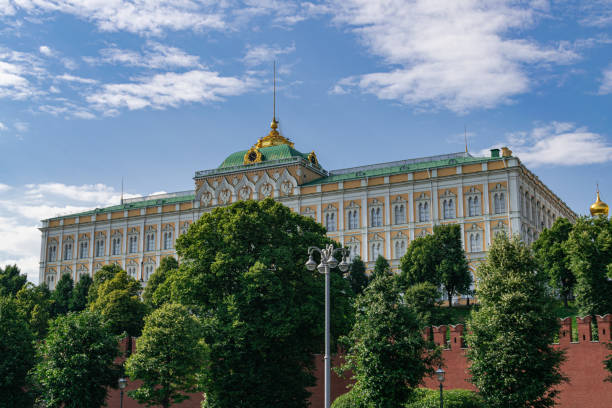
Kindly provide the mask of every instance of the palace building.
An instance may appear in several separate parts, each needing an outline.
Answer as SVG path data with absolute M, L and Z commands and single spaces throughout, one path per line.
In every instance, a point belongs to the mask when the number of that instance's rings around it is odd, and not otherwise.
M 194 190 L 122 200 L 119 205 L 43 220 L 40 268 L 40 282 L 46 282 L 52 289 L 62 273 L 70 273 L 76 281 L 83 274 L 93 274 L 105 264 L 117 264 L 135 278 L 146 282 L 164 256 L 175 256 L 175 239 L 204 213 L 239 200 L 273 198 L 304 216 L 311 217 L 326 228 L 328 236 L 350 249 L 351 258 L 359 255 L 370 268 L 380 254 L 389 260 L 395 269 L 413 239 L 432 233 L 434 225 L 456 223 L 462 227 L 464 247 L 473 269 L 485 256 L 495 234 L 518 235 L 529 244 L 559 216 L 575 221 L 577 215 L 513 155 L 509 148 L 493 149 L 488 157 L 476 157 L 465 152 L 418 158 L 329 171 L 319 162 L 315 152 L 303 153 L 295 149 L 294 144 L 278 132 L 278 122 L 273 118 L 270 132 L 248 149 L 232 153 L 215 169 L 196 171 Z

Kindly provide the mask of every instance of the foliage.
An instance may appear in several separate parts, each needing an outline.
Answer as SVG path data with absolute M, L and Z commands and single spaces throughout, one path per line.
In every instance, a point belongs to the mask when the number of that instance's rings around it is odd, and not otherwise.
M 612 354 L 611 354 L 607 356 L 606 360 L 604 360 L 604 365 L 605 367 L 611 374 L 609 377 L 607 377 L 606 381 L 612 382 L 612 358 Z M 608 343 L 607 345 L 608 349 L 612 351 L 612 343 Z
M 442 284 L 449 300 L 449 307 L 452 307 L 452 299 L 455 294 L 468 292 L 472 283 L 472 278 L 465 255 L 461 235 L 461 227 L 455 223 L 451 225 L 442 225 L 434 227 L 434 236 L 435 250 L 437 261 L 436 270 Z
M 150 277 L 145 288 L 144 289 L 142 297 L 144 303 L 149 306 L 156 308 L 161 306 L 167 299 L 161 296 L 154 296 L 157 289 L 168 277 L 171 271 L 178 269 L 179 265 L 177 260 L 171 256 L 161 258 L 160 265 Z
M 366 268 L 365 264 L 359 256 L 356 256 L 351 263 L 350 267 L 349 280 L 353 293 L 357 295 L 362 293 L 365 288 L 367 287 L 369 280 L 365 272 Z
M 304 265 L 308 257 L 307 250 L 310 245 L 320 247 L 333 242 L 326 237 L 323 227 L 309 218 L 300 216 L 281 204 L 269 199 L 261 201 L 243 201 L 205 213 L 186 233 L 177 239 L 177 251 L 182 260 L 181 265 L 158 288 L 156 293 L 168 293 L 174 302 L 181 302 L 202 317 L 205 333 L 204 339 L 210 348 L 209 366 L 205 373 L 206 406 L 213 407 L 245 406 L 254 407 L 306 407 L 309 393 L 305 388 L 314 385 L 313 354 L 321 352 L 324 335 L 324 276 L 317 271 L 307 271 Z M 352 322 L 352 291 L 339 272 L 331 271 L 332 333 L 337 336 L 347 332 Z
M 53 299 L 52 312 L 52 316 L 54 317 L 68 313 L 70 309 L 70 302 L 72 295 L 74 284 L 72 277 L 68 273 L 64 273 L 58 281 L 54 291 L 52 291 L 51 296 L 52 301 Z
M 88 275 L 82 275 L 77 283 L 74 287 L 71 298 L 69 303 L 69 307 L 70 311 L 80 311 L 84 310 L 87 306 L 87 298 L 90 287 L 93 282 L 92 278 Z
M 35 355 L 33 343 L 34 337 L 29 327 L 25 315 L 19 311 L 20 305 L 15 299 L 7 297 L 0 297 L 0 407 L 7 408 L 26 406 L 30 405 L 29 395 L 24 390 L 26 383 L 26 375 L 35 362 Z
M 486 260 L 478 269 L 480 308 L 472 313 L 466 338 L 469 348 L 467 354 L 471 362 L 472 381 L 476 386 L 488 407 L 549 407 L 554 405 L 554 399 L 558 392 L 554 387 L 565 380 L 559 368 L 564 358 L 563 352 L 550 346 L 560 326 L 554 314 L 555 301 L 547 290 L 547 276 L 537 269 L 536 263 L 528 248 L 516 237 L 511 240 L 501 234 L 493 242 Z
M 42 340 L 45 336 L 47 332 L 49 321 L 51 317 L 53 301 L 51 299 L 51 293 L 45 284 L 37 286 L 31 283 L 26 283 L 19 291 L 15 297 L 19 305 L 20 310 L 26 315 L 30 328 L 37 339 Z
M 479 394 L 473 391 L 464 389 L 454 389 L 450 390 L 444 390 L 443 392 L 444 408 L 484 408 L 485 406 L 483 401 Z M 414 399 L 404 407 L 407 408 L 438 408 L 440 405 L 440 397 L 439 390 L 427 389 L 419 389 Z
M 436 286 L 440 286 L 441 282 L 440 276 L 437 269 L 438 259 L 436 252 L 436 247 L 434 238 L 431 234 L 427 236 L 417 238 L 408 246 L 406 254 L 400 259 L 401 279 L 406 288 L 407 287 L 419 283 L 428 282 Z
M 26 284 L 27 278 L 26 274 L 20 274 L 20 270 L 15 263 L 15 265 L 6 265 L 4 269 L 0 268 L 0 296 L 15 296 L 20 289 Z
M 115 387 L 120 374 L 119 367 L 113 363 L 118 354 L 118 337 L 113 335 L 108 324 L 100 315 L 87 311 L 78 313 L 73 312 L 52 321 L 46 341 L 38 345 L 38 352 L 40 361 L 35 368 L 34 375 L 41 394 L 41 403 L 50 408 L 97 408 L 103 406 L 107 395 L 108 387 Z
M 93 282 L 90 287 L 88 295 L 88 304 L 92 304 L 96 301 L 98 294 L 98 288 L 106 281 L 114 278 L 116 274 L 122 271 L 121 267 L 115 264 L 111 264 L 109 265 L 105 265 L 99 270 L 95 273 L 93 278 Z
M 603 315 L 612 311 L 612 281 L 607 279 L 607 274 L 612 264 L 612 223 L 604 216 L 590 218 L 582 217 L 576 221 L 567 241 L 566 246 L 570 261 L 570 268 L 576 277 L 575 292 L 577 304 L 581 315 L 593 315 L 598 314 Z
M 371 408 L 372 404 L 367 405 L 363 400 L 363 398 L 357 393 L 355 389 L 351 389 L 347 392 L 339 396 L 335 399 L 331 405 L 331 408 Z
M 411 286 L 406 289 L 404 295 L 404 300 L 408 306 L 412 308 L 416 314 L 420 322 L 421 327 L 439 324 L 448 323 L 450 322 L 441 322 L 441 315 L 438 300 L 440 297 L 439 288 L 428 282 L 423 282 Z
M 160 405 L 165 408 L 189 398 L 185 393 L 192 393 L 200 390 L 198 382 L 198 372 L 206 362 L 207 347 L 201 338 L 202 330 L 200 322 L 186 307 L 176 304 L 166 303 L 146 318 L 144 328 L 136 346 L 136 352 L 130 356 L 125 365 L 127 375 L 133 380 L 139 379 L 144 383 L 136 390 L 128 393 L 139 402 L 152 406 Z
M 421 383 L 424 376 L 432 374 L 435 365 L 439 363 L 439 350 L 431 349 L 432 345 L 423 338 L 417 316 L 413 309 L 403 302 L 400 287 L 395 276 L 382 277 L 373 280 L 361 296 L 357 298 L 355 307 L 356 311 L 355 324 L 349 335 L 341 339 L 347 348 L 346 363 L 341 369 L 353 371 L 355 381 L 354 392 L 362 398 L 365 406 L 380 407 L 398 407 L 410 400 L 414 387 Z
M 570 267 L 570 262 L 565 243 L 568 239 L 573 226 L 566 218 L 558 218 L 554 223 L 551 228 L 544 229 L 532 246 L 534 254 L 540 268 L 547 273 L 550 285 L 557 290 L 564 300 L 564 305 L 568 306 L 568 298 L 576 282 L 576 278 Z
M 128 336 L 139 336 L 142 329 L 144 316 L 146 315 L 147 308 L 140 300 L 139 295 L 141 288 L 140 283 L 133 278 L 127 275 L 126 271 L 120 270 L 113 277 L 102 282 L 97 288 L 97 293 L 96 300 L 89 306 L 91 311 L 100 313 L 109 323 L 109 327 L 114 334 L 118 334 L 127 333 Z
M 373 272 L 371 278 L 372 280 L 382 276 L 388 276 L 392 274 L 390 265 L 386 258 L 381 255 L 379 255 L 376 260 Z

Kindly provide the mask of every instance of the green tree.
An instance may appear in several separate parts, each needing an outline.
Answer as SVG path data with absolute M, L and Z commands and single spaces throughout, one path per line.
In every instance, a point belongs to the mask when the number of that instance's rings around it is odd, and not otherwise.
M 371 279 L 375 279 L 381 276 L 389 276 L 392 274 L 390 265 L 386 258 L 380 255 L 376 259 L 374 268 L 372 274 Z
M 74 287 L 70 300 L 69 305 L 69 311 L 80 311 L 84 310 L 87 306 L 88 293 L 91 286 L 93 282 L 92 278 L 88 275 L 82 275 L 77 283 Z
M 364 406 L 378 408 L 391 408 L 400 407 L 410 400 L 414 390 L 422 381 L 423 377 L 433 373 L 434 366 L 439 363 L 439 351 L 423 338 L 420 325 L 414 310 L 403 301 L 401 289 L 395 276 L 381 276 L 372 281 L 361 296 L 357 297 L 355 323 L 349 335 L 341 339 L 347 348 L 346 362 L 341 370 L 352 370 L 355 380 L 354 391 Z
M 557 290 L 562 297 L 566 308 L 568 305 L 568 298 L 576 282 L 576 278 L 570 267 L 570 261 L 566 243 L 572 230 L 572 225 L 566 218 L 558 218 L 554 223 L 551 228 L 544 229 L 532 246 L 534 254 L 540 268 L 547 273 L 550 285 Z
M 52 314 L 54 317 L 68 313 L 73 290 L 74 284 L 72 277 L 67 273 L 64 273 L 59 279 L 55 288 L 51 294 L 51 298 L 53 301 L 52 310 Z
M 576 278 L 575 293 L 578 308 L 581 315 L 602 315 L 612 312 L 612 281 L 607 280 L 607 274 L 612 264 L 612 223 L 604 216 L 590 218 L 584 217 L 578 219 L 574 225 L 567 241 L 566 246 L 570 261 L 570 268 Z
M 179 265 L 177 260 L 173 257 L 169 256 L 162 259 L 159 266 L 154 273 L 150 276 L 146 286 L 144 289 L 142 297 L 144 303 L 151 307 L 160 307 L 162 303 L 167 300 L 163 295 L 154 296 L 157 289 L 168 277 L 171 271 L 178 269 Z
M 89 306 L 91 311 L 99 313 L 109 322 L 109 326 L 112 332 L 117 335 L 125 333 L 128 339 L 127 350 L 128 355 L 131 353 L 132 337 L 140 335 L 143 325 L 143 319 L 147 312 L 147 308 L 141 300 L 139 296 L 141 289 L 140 283 L 133 278 L 127 275 L 125 271 L 121 270 L 110 279 L 104 281 L 98 286 L 96 300 Z
M 94 303 L 96 301 L 98 294 L 98 288 L 106 281 L 114 278 L 116 274 L 122 271 L 121 267 L 115 264 L 111 264 L 109 265 L 105 265 L 99 270 L 95 273 L 93 278 L 93 282 L 90 287 L 88 295 L 88 304 Z
M 321 352 L 323 344 L 324 276 L 317 271 L 310 272 L 305 267 L 308 246 L 321 246 L 333 242 L 326 237 L 322 226 L 309 218 L 303 217 L 271 199 L 260 201 L 242 201 L 204 214 L 177 242 L 177 250 L 182 263 L 156 290 L 171 294 L 171 298 L 195 311 L 202 319 L 205 330 L 204 339 L 211 349 L 208 367 L 204 374 L 207 407 L 307 407 L 309 393 L 307 387 L 314 385 L 313 354 Z M 336 336 L 347 333 L 352 323 L 352 293 L 348 283 L 340 273 L 331 272 L 332 333 Z
M 468 292 L 472 283 L 472 278 L 465 255 L 461 235 L 461 229 L 459 225 L 454 224 L 452 225 L 442 225 L 434 227 L 435 258 L 437 258 L 436 267 L 437 274 L 449 300 L 449 307 L 452 307 L 452 299 L 455 294 L 463 293 L 464 294 Z
M 0 266 L 0 296 L 15 296 L 20 289 L 24 286 L 27 280 L 27 276 L 24 274 L 20 274 L 20 269 L 15 265 L 7 265 L 3 270 Z
M 440 321 L 439 314 L 440 308 L 438 302 L 440 298 L 439 288 L 428 282 L 423 282 L 410 286 L 405 289 L 404 297 L 405 303 L 413 309 L 421 323 L 421 327 L 434 325 L 444 323 Z
M 529 248 L 516 237 L 510 240 L 504 235 L 497 236 L 490 248 L 486 261 L 478 268 L 479 284 L 478 288 L 480 308 L 472 313 L 468 325 L 468 333 L 466 337 L 469 347 L 467 354 L 471 362 L 472 381 L 479 390 L 488 407 L 549 407 L 554 405 L 554 400 L 559 392 L 554 388 L 565 380 L 559 369 L 565 354 L 551 345 L 560 327 L 554 313 L 555 300 L 549 293 L 546 274 L 539 271 Z
M 20 305 L 15 299 L 7 297 L 0 297 L 0 407 L 4 408 L 21 407 L 31 406 L 31 400 L 29 394 L 25 391 L 27 374 L 35 363 L 34 338 L 24 314 L 20 312 Z
M 127 375 L 133 380 L 140 380 L 144 383 L 137 389 L 128 393 L 139 402 L 152 406 L 160 405 L 165 408 L 189 398 L 186 394 L 202 390 L 198 374 L 207 361 L 207 348 L 202 338 L 202 327 L 200 321 L 185 307 L 178 304 L 166 303 L 149 315 L 146 319 L 142 335 L 137 342 L 136 351 L 126 362 L 125 366 Z
M 42 340 L 46 335 L 49 322 L 51 318 L 53 301 L 51 299 L 51 293 L 45 284 L 37 286 L 31 283 L 26 283 L 19 291 L 16 296 L 16 299 L 19 304 L 21 311 L 26 315 L 30 328 L 38 340 Z
M 436 286 L 440 286 L 441 280 L 438 270 L 438 258 L 436 252 L 435 240 L 433 234 L 428 236 L 416 238 L 408 247 L 406 253 L 400 260 L 401 278 L 403 285 L 406 287 L 419 283 L 428 282 Z
M 368 284 L 368 278 L 365 272 L 366 268 L 365 264 L 358 255 L 356 256 L 351 263 L 349 273 L 349 281 L 354 294 L 361 294 Z
M 104 406 L 109 386 L 115 388 L 120 374 L 120 367 L 113 363 L 118 354 L 118 337 L 112 334 L 109 324 L 98 314 L 87 311 L 60 316 L 51 323 L 48 336 L 44 342 L 39 343 L 38 354 L 40 361 L 35 368 L 34 375 L 40 394 L 41 403 L 50 408 L 96 408 Z

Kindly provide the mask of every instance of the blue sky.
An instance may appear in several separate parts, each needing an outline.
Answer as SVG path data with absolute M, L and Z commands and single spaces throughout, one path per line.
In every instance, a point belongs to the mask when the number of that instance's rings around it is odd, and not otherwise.
M 331 169 L 461 151 L 466 126 L 471 153 L 480 154 L 494 146 L 507 145 L 577 213 L 585 213 L 593 200 L 595 183 L 599 182 L 603 200 L 612 201 L 611 163 L 612 53 L 612 0 L 572 1 L 436 0 L 336 0 L 306 2 L 265 0 L 0 0 L 0 264 L 17 262 L 35 283 L 40 245 L 39 220 L 59 214 L 118 203 L 122 176 L 129 196 L 191 189 L 194 171 L 217 167 L 229 153 L 247 148 L 267 132 L 272 113 L 272 60 L 278 60 L 278 113 L 282 132 L 303 152 L 315 150 L 324 168 Z

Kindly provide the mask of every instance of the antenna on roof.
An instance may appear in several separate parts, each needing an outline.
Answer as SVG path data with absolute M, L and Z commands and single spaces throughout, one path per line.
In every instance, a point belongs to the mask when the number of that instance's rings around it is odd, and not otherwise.
M 122 175 L 121 184 L 121 193 L 120 204 L 123 205 L 124 197 L 123 199 L 124 191 L 124 179 Z
M 468 154 L 468 150 L 467 135 L 467 129 L 465 123 L 464 125 L 464 135 L 465 147 L 465 151 L 466 155 Z

